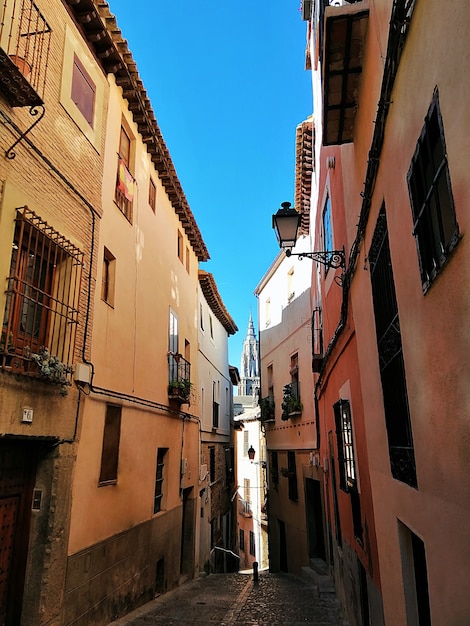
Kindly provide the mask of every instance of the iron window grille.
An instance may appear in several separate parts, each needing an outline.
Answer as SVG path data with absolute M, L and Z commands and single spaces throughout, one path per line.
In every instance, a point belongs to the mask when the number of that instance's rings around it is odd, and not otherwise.
M 323 338 L 322 308 L 318 306 L 313 309 L 311 322 L 312 338 L 312 371 L 319 373 L 323 362 L 324 351 Z
M 444 265 L 450 253 L 459 242 L 459 230 L 456 217 L 445 143 L 443 123 L 439 106 L 438 92 L 436 88 L 435 94 L 426 118 L 408 173 L 407 178 L 413 218 L 413 234 L 416 240 L 423 291 L 427 290 Z
M 32 355 L 40 352 L 41 348 L 46 348 L 50 354 L 66 365 L 72 365 L 79 314 L 79 302 L 83 254 L 79 249 L 27 207 L 17 208 L 9 276 L 7 278 L 6 300 L 0 345 L 1 365 L 11 365 L 26 371 Z
M 132 223 L 133 200 L 135 180 L 130 170 L 131 150 L 131 140 L 125 129 L 121 126 L 119 151 L 118 156 L 118 163 L 116 183 L 115 194 L 115 202 L 120 210 L 128 220 Z
M 371 283 L 379 361 L 379 365 L 382 388 L 391 467 L 393 477 L 412 486 L 417 487 L 416 469 L 404 363 L 399 319 L 389 245 L 385 207 L 383 206 L 379 215 L 368 256 L 370 267 Z

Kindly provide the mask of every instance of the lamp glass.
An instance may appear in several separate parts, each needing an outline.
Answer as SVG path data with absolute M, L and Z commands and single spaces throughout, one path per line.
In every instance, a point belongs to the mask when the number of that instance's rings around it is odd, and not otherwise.
M 297 233 L 300 226 L 301 218 L 300 214 L 294 208 L 282 208 L 284 209 L 279 209 L 275 215 L 273 215 L 273 225 L 280 248 L 290 248 L 294 247 L 297 237 Z

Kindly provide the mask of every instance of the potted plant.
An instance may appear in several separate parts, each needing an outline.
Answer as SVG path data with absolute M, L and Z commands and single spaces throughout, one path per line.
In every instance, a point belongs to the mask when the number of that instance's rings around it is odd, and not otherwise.
M 292 417 L 301 415 L 303 408 L 300 398 L 292 393 L 292 384 L 284 385 L 283 393 L 282 412 L 281 418 L 285 421 Z
M 65 396 L 69 393 L 67 387 L 72 385 L 69 376 L 73 370 L 72 366 L 62 363 L 56 356 L 52 356 L 47 348 L 42 346 L 37 354 L 31 354 L 31 361 L 36 364 L 39 377 L 43 380 L 50 383 L 60 385 L 60 394 Z
M 170 399 L 175 399 L 185 403 L 189 402 L 192 385 L 189 379 L 180 379 L 178 380 L 170 381 L 168 387 L 168 395 Z

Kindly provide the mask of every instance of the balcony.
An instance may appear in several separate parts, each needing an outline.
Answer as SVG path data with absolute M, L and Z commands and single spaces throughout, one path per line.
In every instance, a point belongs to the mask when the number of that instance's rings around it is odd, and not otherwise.
M 253 515 L 251 504 L 251 503 L 245 500 L 240 498 L 239 501 L 238 511 L 239 515 L 240 515 L 244 517 L 252 517 Z
M 38 106 L 43 104 L 43 99 L 50 45 L 51 29 L 35 4 L 30 0 L 22 0 L 18 2 L 11 0 L 3 0 L 3 5 L 1 9 L 0 36 L 0 90 L 6 99 L 12 107 Z
M 168 355 L 169 373 L 168 394 L 168 398 L 180 404 L 189 404 L 190 402 L 191 389 L 190 374 L 190 363 L 178 353 L 175 354 L 171 352 Z
M 303 406 L 300 399 L 300 384 L 298 381 L 294 381 L 284 386 L 283 393 L 282 412 L 281 419 L 285 421 L 291 418 L 300 416 L 303 410 Z
M 323 145 L 338 145 L 353 141 L 355 118 L 359 102 L 359 95 L 364 57 L 364 51 L 369 15 L 368 3 L 364 1 L 360 2 L 346 2 L 342 0 L 332 0 L 327 4 L 324 0 L 320 0 L 316 17 L 319 21 L 320 39 L 320 60 L 322 64 L 323 104 Z

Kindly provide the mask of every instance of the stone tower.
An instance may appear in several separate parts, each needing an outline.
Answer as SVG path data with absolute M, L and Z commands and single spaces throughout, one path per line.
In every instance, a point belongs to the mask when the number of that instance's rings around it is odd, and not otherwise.
M 247 334 L 243 344 L 243 349 L 241 357 L 240 378 L 240 383 L 238 387 L 238 395 L 249 396 L 258 396 L 260 389 L 259 343 L 255 334 L 254 325 L 251 312 L 248 324 Z

